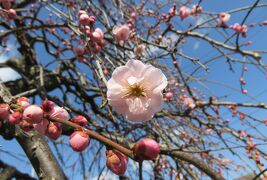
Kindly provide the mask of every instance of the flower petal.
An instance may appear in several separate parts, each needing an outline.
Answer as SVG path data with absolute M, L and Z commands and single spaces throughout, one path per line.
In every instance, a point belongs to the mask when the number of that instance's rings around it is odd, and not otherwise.
M 138 60 L 130 60 L 126 63 L 126 67 L 127 67 L 132 70 L 133 74 L 131 74 L 137 78 L 143 77 L 142 76 L 143 71 L 146 67 L 147 66 L 140 61 Z

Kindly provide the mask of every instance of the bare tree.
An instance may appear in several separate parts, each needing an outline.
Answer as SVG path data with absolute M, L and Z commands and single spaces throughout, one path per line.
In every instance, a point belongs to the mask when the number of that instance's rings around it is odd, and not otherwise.
M 253 112 L 264 112 L 267 108 L 261 97 L 267 86 L 250 82 L 251 76 L 255 75 L 260 82 L 265 82 L 266 68 L 264 61 L 267 51 L 261 44 L 252 46 L 264 38 L 256 33 L 260 31 L 266 33 L 265 27 L 267 23 L 264 18 L 256 15 L 266 11 L 267 2 L 256 0 L 250 4 L 223 12 L 210 12 L 205 9 L 208 0 L 193 2 L 189 0 L 180 1 L 134 0 L 16 0 L 1 0 L 0 19 L 1 56 L 8 59 L 0 63 L 0 79 L 2 68 L 11 68 L 18 74 L 18 78 L 0 83 L 0 102 L 10 105 L 10 113 L 25 111 L 16 100 L 21 97 L 29 97 L 32 104 L 41 105 L 42 101 L 49 100 L 62 107 L 70 114 L 69 119 L 45 115 L 44 118 L 58 130 L 62 128 L 62 136 L 58 139 L 53 135 L 41 134 L 33 129 L 30 124 L 24 125 L 21 120 L 18 125 L 12 125 L 8 117 L 1 119 L 0 134 L 7 140 L 16 139 L 35 170 L 40 179 L 72 179 L 77 173 L 76 168 L 85 180 L 96 176 L 104 178 L 107 171 L 105 149 L 118 153 L 122 153 L 132 160 L 128 162 L 128 168 L 125 175 L 119 174 L 121 179 L 140 179 L 144 178 L 159 179 L 202 179 L 208 177 L 212 179 L 226 179 L 251 173 L 255 177 L 267 178 L 265 173 L 266 151 L 266 138 L 264 127 L 267 121 Z M 113 106 L 107 96 L 107 86 L 115 69 L 124 66 L 130 59 L 135 59 L 161 70 L 168 80 L 168 85 L 163 91 L 164 102 L 161 110 L 148 121 L 137 123 L 133 123 Z M 147 169 L 133 151 L 134 144 L 146 137 L 153 139 L 160 145 L 160 152 L 156 159 L 145 162 L 152 167 Z M 67 138 L 75 131 L 81 131 L 91 137 L 90 147 L 81 153 L 72 153 Z M 15 164 L 8 166 L 1 157 L 0 166 L 0 178 L 35 179 L 16 170 Z M 83 115 L 87 120 L 87 124 L 76 124 L 73 119 L 78 115 Z M 258 96 L 247 90 L 259 88 Z M 140 88 L 134 93 L 138 96 L 145 96 Z M 26 133 L 27 127 L 33 130 Z M 240 173 L 245 170 L 245 174 Z

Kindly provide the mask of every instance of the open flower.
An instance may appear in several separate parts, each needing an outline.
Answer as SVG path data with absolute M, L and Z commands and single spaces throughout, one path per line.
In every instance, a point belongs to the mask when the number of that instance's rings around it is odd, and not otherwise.
M 159 112 L 162 108 L 163 98 L 162 94 L 162 90 L 167 86 L 167 80 L 165 76 L 160 69 L 156 68 L 149 64 L 144 64 L 138 60 L 129 60 L 125 66 L 121 66 L 115 69 L 110 80 L 107 83 L 107 98 L 114 111 L 115 111 L 125 116 L 128 120 L 136 122 L 141 122 L 149 120 L 153 117 L 155 113 Z

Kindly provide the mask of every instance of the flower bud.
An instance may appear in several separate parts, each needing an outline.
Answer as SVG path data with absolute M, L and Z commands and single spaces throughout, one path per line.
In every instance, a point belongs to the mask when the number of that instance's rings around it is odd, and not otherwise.
M 29 106 L 24 110 L 23 115 L 23 119 L 27 121 L 32 124 L 40 123 L 41 122 L 43 118 L 43 114 L 44 114 L 42 109 L 39 106 L 35 105 L 31 105 Z
M 91 25 L 95 23 L 95 16 L 90 16 L 89 18 L 89 22 Z
M 75 131 L 75 132 L 71 134 L 70 139 L 70 144 L 73 150 L 79 152 L 81 152 L 87 148 L 90 142 L 90 139 L 88 134 L 82 131 Z
M 23 120 L 20 122 L 20 125 L 21 129 L 27 132 L 30 131 L 34 128 L 32 123 L 27 122 L 29 121 Z
M 43 109 L 44 113 L 48 113 L 48 114 L 52 112 L 53 111 L 55 106 L 54 104 L 55 103 L 49 100 L 44 100 L 42 103 L 41 108 Z
M 0 119 L 6 119 L 8 117 L 9 113 L 9 105 L 5 103 L 0 103 Z
M 173 95 L 173 93 L 171 92 L 167 92 L 165 96 L 167 101 L 170 101 L 172 99 Z
M 106 164 L 109 169 L 114 173 L 120 176 L 124 174 L 127 168 L 128 157 L 122 153 L 114 149 L 112 150 L 107 150 L 106 153 L 107 161 L 106 159 Z
M 135 156 L 138 160 L 149 160 L 156 159 L 160 151 L 160 148 L 158 144 L 155 140 L 149 138 L 145 138 L 145 139 L 141 141 L 136 143 L 133 148 L 133 152 Z
M 103 32 L 100 28 L 96 28 L 94 32 L 92 33 L 93 39 L 95 42 L 101 42 L 102 41 L 104 37 L 104 33 Z
M 21 112 L 16 112 L 12 113 L 9 117 L 8 120 L 9 123 L 14 125 L 19 124 L 22 119 L 22 117 L 23 117 Z
M 16 19 L 17 15 L 16 11 L 13 9 L 9 9 L 8 12 L 8 17 L 11 19 Z
M 26 109 L 29 105 L 30 107 L 30 100 L 26 97 L 21 97 L 17 98 L 17 104 L 23 108 L 24 109 Z
M 183 6 L 181 8 L 180 6 L 179 12 L 180 18 L 182 21 L 189 16 L 190 16 L 190 11 L 187 7 Z
M 79 20 L 82 25 L 88 25 L 90 23 L 90 19 L 88 15 L 86 14 L 82 14 L 79 16 Z
M 49 122 L 49 124 L 46 131 L 46 135 L 50 138 L 54 140 L 55 140 L 60 136 L 62 132 L 62 128 L 61 128 L 60 124 L 52 122 Z
M 78 115 L 80 116 L 76 116 L 70 120 L 73 121 L 71 122 L 81 125 L 79 126 L 83 126 L 87 124 L 87 120 L 84 116 Z

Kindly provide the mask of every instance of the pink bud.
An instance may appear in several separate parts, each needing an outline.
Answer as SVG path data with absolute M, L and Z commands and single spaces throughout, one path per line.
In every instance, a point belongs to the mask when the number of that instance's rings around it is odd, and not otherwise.
M 125 41 L 128 40 L 130 33 L 130 27 L 129 29 L 128 25 L 120 25 L 122 26 L 118 26 L 114 28 L 112 32 L 113 32 L 114 35 L 117 42 Z
M 102 41 L 104 37 L 104 33 L 103 32 L 100 28 L 96 28 L 94 32 L 92 33 L 93 39 L 93 40 L 97 42 L 101 42 Z
M 145 50 L 145 45 L 141 44 L 140 44 L 136 46 L 135 45 L 134 52 L 135 54 L 141 56 Z
M 87 124 L 87 120 L 84 116 L 78 115 L 80 116 L 77 116 L 71 119 L 72 122 L 81 125 L 79 126 L 83 126 Z
M 90 21 L 90 19 L 88 15 L 86 14 L 82 14 L 79 16 L 79 20 L 82 25 L 89 25 Z
M 223 12 L 219 14 L 219 19 L 222 25 L 225 25 L 229 20 L 231 16 L 230 14 Z
M 42 109 L 39 106 L 35 105 L 31 105 L 29 106 L 24 110 L 23 115 L 23 119 L 29 122 L 30 123 L 34 124 L 39 123 L 42 121 L 44 113 Z
M 137 18 L 137 14 L 133 12 L 131 15 L 131 18 L 136 19 Z
M 184 6 L 180 7 L 179 11 L 180 17 L 180 18 L 182 21 L 190 15 L 190 11 L 187 7 Z
M 17 98 L 17 104 L 20 106 L 24 109 L 28 107 L 29 105 L 30 107 L 30 100 L 26 97 L 21 97 Z
M 94 16 L 90 16 L 89 18 L 89 22 L 92 26 L 95 22 L 95 17 Z
M 81 152 L 87 148 L 90 142 L 90 139 L 88 134 L 82 131 L 75 131 L 75 132 L 71 134 L 70 139 L 70 144 L 73 150 L 79 152 Z
M 195 16 L 196 16 L 201 13 L 202 13 L 202 7 L 197 4 L 195 6 L 194 4 L 191 10 L 191 14 Z
M 22 113 L 20 112 L 15 112 L 13 113 L 9 116 L 8 121 L 9 123 L 14 125 L 19 124 L 22 119 Z
M 249 92 L 245 89 L 243 89 L 242 92 L 243 94 L 247 94 Z
M 109 169 L 114 173 L 120 176 L 124 174 L 127 168 L 128 157 L 122 153 L 114 149 L 112 150 L 107 150 L 106 153 L 107 161 L 106 159 L 106 164 Z
M 173 95 L 173 93 L 171 92 L 167 92 L 165 96 L 167 101 L 170 101 L 172 99 Z
M 13 9 L 9 9 L 8 12 L 8 17 L 11 19 L 16 19 L 17 15 L 16 11 Z
M 32 123 L 27 122 L 26 120 L 22 120 L 20 123 L 20 125 L 21 129 L 27 132 L 32 130 L 34 128 Z
M 46 135 L 50 138 L 54 140 L 55 140 L 60 136 L 62 132 L 62 128 L 61 128 L 60 124 L 52 122 L 49 122 L 49 124 L 46 131 Z
M 33 124 L 34 129 L 40 133 L 40 134 L 44 135 L 45 134 L 49 124 L 49 121 L 47 119 L 43 119 L 40 123 L 36 124 Z
M 133 152 L 135 156 L 138 160 L 149 160 L 156 159 L 160 151 L 160 148 L 158 144 L 155 140 L 149 138 L 145 138 L 145 139 L 141 141 L 136 143 L 133 148 Z
M 175 16 L 176 14 L 176 7 L 171 7 L 169 11 L 170 16 Z
M 51 113 L 54 109 L 55 105 L 53 104 L 55 103 L 49 100 L 44 100 L 42 103 L 41 108 L 43 109 L 44 113 Z
M 77 56 L 82 56 L 84 54 L 85 50 L 83 47 L 79 46 L 78 47 L 73 49 L 73 50 Z
M 4 103 L 0 103 L 0 119 L 2 119 L 2 120 L 7 118 L 9 114 L 9 105 Z

